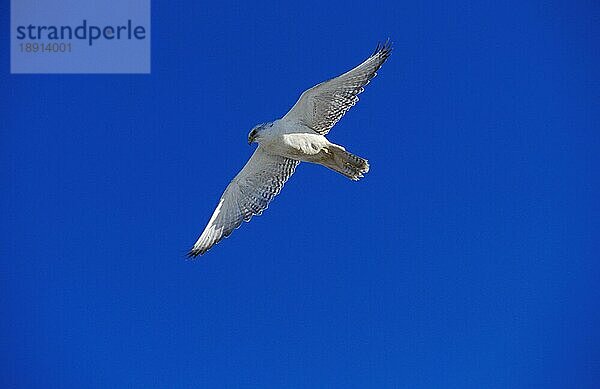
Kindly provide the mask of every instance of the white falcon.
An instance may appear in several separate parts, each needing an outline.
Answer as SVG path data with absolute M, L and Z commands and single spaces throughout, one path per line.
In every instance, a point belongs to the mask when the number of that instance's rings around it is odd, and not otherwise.
M 320 164 L 341 174 L 352 180 L 359 180 L 369 169 L 368 161 L 348 152 L 341 146 L 330 142 L 325 136 L 349 109 L 359 100 L 358 96 L 390 55 L 391 45 L 389 41 L 384 44 L 379 44 L 372 55 L 355 68 L 337 77 L 321 83 L 305 91 L 296 103 L 284 117 L 275 121 L 255 126 L 248 135 L 248 144 L 257 142 L 258 146 L 248 162 L 226 188 L 204 231 L 188 253 L 191 258 L 201 255 L 241 225 L 242 221 L 248 221 L 255 215 L 259 215 L 267 208 L 269 203 L 280 191 L 301 161 Z

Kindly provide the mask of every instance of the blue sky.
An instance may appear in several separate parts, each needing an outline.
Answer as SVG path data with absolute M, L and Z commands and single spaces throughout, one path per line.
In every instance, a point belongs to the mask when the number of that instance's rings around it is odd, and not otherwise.
M 152 3 L 152 73 L 148 75 L 9 75 L 8 40 L 0 39 L 0 185 L 0 258 L 0 380 L 5 388 L 78 387 L 222 387 L 593 388 L 600 381 L 599 188 L 600 7 L 593 1 L 440 2 L 351 4 L 347 2 L 233 3 L 184 1 Z M 319 166 L 302 165 L 263 216 L 255 218 L 196 262 L 186 261 L 184 254 L 201 232 L 223 190 L 254 150 L 245 140 L 253 125 L 283 116 L 304 89 L 345 71 L 362 61 L 379 41 L 390 37 L 395 51 L 355 106 L 330 133 L 331 140 L 370 160 L 372 170 L 358 184 Z M 8 2 L 1 2 L 0 21 L 8 32 Z

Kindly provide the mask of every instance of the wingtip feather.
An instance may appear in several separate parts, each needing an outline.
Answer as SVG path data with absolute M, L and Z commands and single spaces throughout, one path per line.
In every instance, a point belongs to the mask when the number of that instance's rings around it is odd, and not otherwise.
M 373 56 L 379 55 L 386 59 L 389 57 L 393 48 L 393 43 L 390 39 L 389 37 L 385 42 L 378 42 L 375 50 L 372 55 Z
M 186 255 L 187 259 L 192 260 L 197 258 L 198 256 L 204 254 L 199 250 L 197 250 L 193 248 L 189 250 Z

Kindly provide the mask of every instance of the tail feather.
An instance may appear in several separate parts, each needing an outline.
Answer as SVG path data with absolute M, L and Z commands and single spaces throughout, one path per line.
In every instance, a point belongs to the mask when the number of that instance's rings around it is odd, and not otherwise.
M 331 158 L 327 162 L 325 166 L 343 175 L 352 180 L 356 181 L 363 177 L 369 170 L 369 164 L 367 160 L 345 151 L 343 148 L 338 146 L 339 147 L 330 147 L 329 150 L 331 154 Z

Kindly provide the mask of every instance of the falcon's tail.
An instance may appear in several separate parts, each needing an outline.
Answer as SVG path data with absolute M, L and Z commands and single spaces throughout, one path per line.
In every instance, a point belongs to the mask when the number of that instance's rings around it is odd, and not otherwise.
M 327 167 L 355 181 L 359 180 L 365 174 L 369 171 L 369 164 L 367 160 L 345 151 L 343 147 L 335 145 L 330 145 L 329 150 L 332 157 L 322 163 Z

